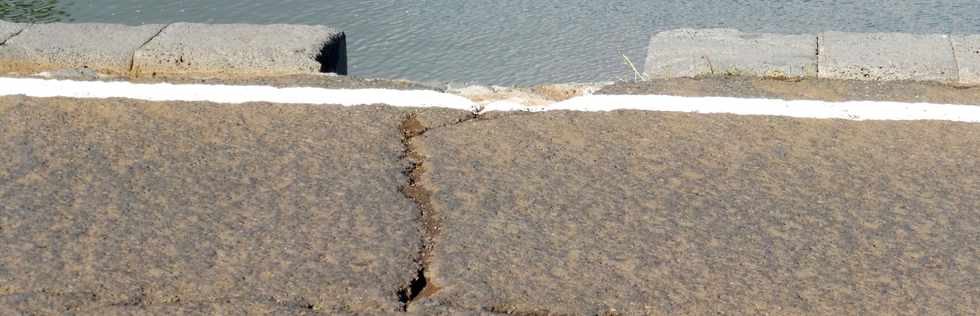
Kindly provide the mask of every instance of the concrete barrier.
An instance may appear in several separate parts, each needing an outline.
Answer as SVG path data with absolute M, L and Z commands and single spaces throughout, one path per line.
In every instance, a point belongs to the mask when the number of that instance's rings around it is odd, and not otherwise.
M 957 62 L 959 82 L 965 85 L 980 85 L 980 35 L 954 35 L 952 38 L 954 49 L 954 53 Z
M 827 32 L 819 34 L 819 56 L 820 77 L 830 79 L 879 80 L 885 81 L 900 80 L 957 82 L 958 73 L 949 36 L 937 34 L 864 33 Z
M 26 24 L 13 23 L 0 20 L 0 44 L 3 44 L 8 39 L 14 35 L 22 31 Z
M 980 85 L 980 35 L 827 32 L 818 34 L 790 35 L 744 33 L 729 29 L 680 29 L 653 34 L 651 38 L 645 69 L 646 74 L 652 78 L 673 78 L 718 75 L 740 75 L 774 77 L 814 77 L 826 79 L 895 81 L 931 81 L 964 85 Z
M 653 78 L 690 77 L 729 74 L 775 77 L 816 77 L 817 61 L 815 54 L 817 43 L 815 37 L 802 35 L 758 34 L 744 33 L 731 29 L 680 29 L 656 34 L 651 39 L 646 66 L 646 73 Z
M 141 76 L 189 75 L 220 76 L 284 74 L 331 72 L 346 74 L 345 39 L 343 33 L 324 26 L 290 25 L 255 25 L 239 24 L 215 25 L 184 23 L 176 23 L 168 26 L 156 37 L 135 53 L 133 66 L 134 74 Z
M 7 41 L 0 49 L 0 71 L 7 72 L 26 73 L 69 68 L 89 68 L 101 73 L 124 75 L 129 73 L 134 52 L 162 29 L 163 25 L 128 26 L 122 25 L 90 23 L 71 24 L 60 23 L 32 25 Z
M 299 25 L 253 25 L 239 24 L 217 25 L 182 23 L 136 26 L 88 23 L 72 24 L 61 23 L 28 25 L 0 21 L 0 73 L 27 74 L 64 69 L 90 69 L 100 74 L 129 76 L 196 77 L 241 77 L 332 72 L 342 74 L 347 72 L 345 33 L 323 26 Z

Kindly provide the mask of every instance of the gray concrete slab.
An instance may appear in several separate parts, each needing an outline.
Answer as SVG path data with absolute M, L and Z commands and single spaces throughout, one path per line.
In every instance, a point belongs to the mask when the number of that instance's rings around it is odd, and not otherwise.
M 940 34 L 871 33 L 824 32 L 819 34 L 819 77 L 829 79 L 875 80 L 883 81 L 900 80 L 929 81 L 947 82 L 952 83 L 957 81 L 957 68 L 949 36 Z
M 24 24 L 7 22 L 0 19 L 0 45 L 6 41 L 11 37 L 20 32 L 28 25 Z
M 341 72 L 322 68 L 328 67 L 330 62 L 343 62 L 342 72 L 346 73 L 346 54 L 341 33 L 329 27 L 310 25 L 258 25 L 236 24 L 215 25 L 188 23 L 176 23 L 169 26 L 135 54 L 134 69 L 141 76 L 158 76 L 177 75 L 185 77 L 193 75 L 222 77 L 235 76 L 269 75 L 329 72 Z M 332 58 L 344 60 L 328 60 Z
M 53 23 L 33 25 L 5 43 L 0 49 L 0 72 L 35 73 L 48 70 L 70 68 L 89 68 L 101 73 L 114 74 L 128 74 L 131 66 L 134 51 L 160 31 L 163 25 L 153 25 L 133 26 L 91 23 Z
M 438 224 L 427 272 L 431 299 L 465 309 L 521 314 L 630 315 L 784 314 L 789 315 L 878 314 L 976 314 L 980 307 L 980 182 L 976 171 L 980 166 L 980 125 L 942 122 L 865 122 L 746 116 L 621 111 L 608 113 L 559 112 L 512 115 L 492 120 L 473 120 L 448 128 L 432 130 L 414 139 L 417 154 L 425 161 L 420 183 L 431 193 L 429 201 Z
M 792 35 L 757 33 L 745 33 L 730 29 L 680 29 L 655 34 L 651 39 L 644 71 L 649 77 L 658 79 L 715 75 L 741 75 L 775 77 L 816 77 L 817 61 L 816 57 L 817 45 L 815 35 Z
M 115 305 L 153 306 L 170 304 L 219 302 L 226 298 L 259 298 L 258 303 L 308 307 L 324 312 L 386 312 L 400 309 L 398 292 L 417 275 L 420 238 L 417 207 L 398 190 L 406 181 L 399 127 L 405 112 L 381 107 L 298 106 L 266 104 L 241 105 L 48 98 L 0 97 L 0 205 L 0 296 L 23 293 L 78 294 L 79 310 Z
M 954 54 L 956 58 L 956 63 L 958 67 L 958 73 L 959 85 L 980 86 L 980 35 L 953 35 L 952 40 L 954 48 Z

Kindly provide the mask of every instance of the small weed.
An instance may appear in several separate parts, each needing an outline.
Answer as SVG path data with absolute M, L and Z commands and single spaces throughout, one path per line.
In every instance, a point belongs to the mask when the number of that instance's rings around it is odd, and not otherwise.
M 738 76 L 742 74 L 742 71 L 737 68 L 734 65 L 724 72 L 725 77 L 726 76 Z
M 649 80 L 649 77 L 645 74 L 639 71 L 638 69 L 628 56 L 627 56 L 620 50 L 620 54 L 624 60 L 624 63 L 632 72 L 633 79 L 632 82 L 645 81 Z M 627 79 L 623 81 L 628 81 Z
M 710 75 L 714 75 L 715 73 L 714 65 L 713 64 L 708 56 L 702 56 L 702 57 L 705 61 L 706 62 L 709 69 L 709 73 Z

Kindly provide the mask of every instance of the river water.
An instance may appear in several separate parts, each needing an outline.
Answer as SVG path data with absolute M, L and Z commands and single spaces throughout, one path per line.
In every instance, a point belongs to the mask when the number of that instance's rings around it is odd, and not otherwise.
M 547 82 L 585 82 L 615 80 L 627 77 L 632 73 L 624 63 L 624 54 L 642 68 L 648 38 L 653 32 L 683 27 L 704 28 L 722 27 L 754 32 L 813 33 L 828 30 L 867 32 L 871 31 L 980 33 L 980 1 L 972 0 L 567 0 L 229 0 L 96 0 L 65 2 L 54 0 L 0 0 L 0 14 L 22 19 L 36 13 L 42 21 L 102 22 L 136 24 L 181 21 L 220 23 L 280 23 L 325 24 L 347 32 L 350 72 L 354 76 L 500 84 L 529 84 Z M 42 9 L 16 8 L 17 1 L 22 6 L 38 5 Z

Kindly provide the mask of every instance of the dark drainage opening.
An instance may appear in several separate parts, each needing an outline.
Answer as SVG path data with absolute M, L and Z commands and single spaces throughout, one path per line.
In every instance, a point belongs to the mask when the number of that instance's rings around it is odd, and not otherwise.
M 346 39 L 345 33 L 341 32 L 335 36 L 325 45 L 324 45 L 316 59 L 320 64 L 319 72 L 324 73 L 335 73 L 339 75 L 348 75 L 347 64 Z

